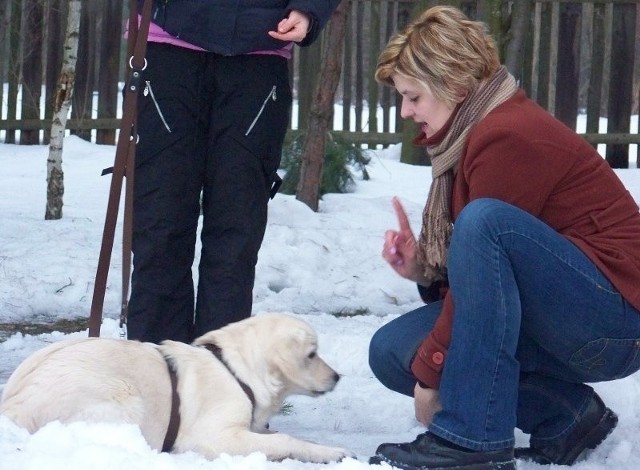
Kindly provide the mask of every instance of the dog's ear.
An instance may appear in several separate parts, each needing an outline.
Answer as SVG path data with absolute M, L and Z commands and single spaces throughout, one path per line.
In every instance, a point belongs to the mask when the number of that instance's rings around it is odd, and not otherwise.
M 274 341 L 273 348 L 273 356 L 269 361 L 272 367 L 279 369 L 285 375 L 295 374 L 295 371 L 305 367 L 309 357 L 315 355 L 317 350 L 317 338 L 313 331 L 302 328 L 293 327 L 287 330 L 285 334 L 280 336 L 279 340 Z
M 317 347 L 317 340 L 316 336 L 313 332 L 308 330 L 304 328 L 296 328 L 291 330 L 288 335 L 288 342 L 291 348 L 296 348 L 300 351 L 308 349 Z

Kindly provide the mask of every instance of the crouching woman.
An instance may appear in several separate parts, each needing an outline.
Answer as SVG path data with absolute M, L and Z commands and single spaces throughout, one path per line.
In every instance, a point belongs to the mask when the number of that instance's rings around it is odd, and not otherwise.
M 381 444 L 371 462 L 384 461 L 403 469 L 453 468 L 514 469 L 516 457 L 544 464 L 573 464 L 585 449 L 597 447 L 616 426 L 617 417 L 587 383 L 616 380 L 640 369 L 640 215 L 635 201 L 603 158 L 587 142 L 525 96 L 507 70 L 500 65 L 496 46 L 482 23 L 471 21 L 456 8 L 442 6 L 429 9 L 390 40 L 379 59 L 375 79 L 398 90 L 402 99 L 401 117 L 416 121 L 423 130 L 414 142 L 425 147 L 433 163 L 433 179 L 419 235 L 416 239 L 399 199 L 393 202 L 400 226 L 385 233 L 383 257 L 398 274 L 416 283 L 427 304 L 386 324 L 373 336 L 370 346 L 370 366 L 380 381 L 390 389 L 415 398 L 416 418 L 429 428 L 412 443 Z M 515 449 L 514 428 L 530 435 L 530 447 Z

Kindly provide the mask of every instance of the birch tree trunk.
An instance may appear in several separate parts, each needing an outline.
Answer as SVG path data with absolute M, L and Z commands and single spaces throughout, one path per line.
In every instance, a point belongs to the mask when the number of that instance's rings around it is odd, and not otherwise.
M 81 0 L 69 0 L 69 4 L 64 48 L 62 69 L 59 77 L 57 90 L 54 102 L 54 109 L 49 148 L 49 154 L 47 162 L 47 201 L 45 215 L 45 220 L 59 220 L 62 216 L 62 212 L 64 188 L 64 176 L 62 168 L 62 155 L 64 135 L 74 87 L 77 56 Z
M 322 63 L 310 113 L 306 137 L 304 142 L 299 180 L 296 193 L 296 199 L 302 201 L 314 211 L 318 211 L 318 205 L 327 134 L 330 129 L 335 93 L 340 79 L 347 8 L 350 0 L 342 0 L 328 24 L 325 36 L 327 43 L 323 45 Z

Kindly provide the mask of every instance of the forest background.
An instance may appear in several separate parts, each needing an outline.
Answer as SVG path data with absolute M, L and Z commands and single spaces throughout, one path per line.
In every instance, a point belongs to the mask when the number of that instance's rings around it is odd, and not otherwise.
M 603 117 L 609 117 L 613 100 L 632 113 L 637 113 L 640 90 L 640 5 L 635 0 L 598 0 L 576 1 L 550 0 L 524 1 L 481 0 L 469 1 L 387 0 L 348 0 L 343 42 L 341 77 L 336 96 L 345 110 L 354 107 L 354 117 L 349 112 L 343 121 L 345 128 L 356 133 L 394 134 L 403 130 L 403 122 L 397 118 L 396 97 L 389 89 L 379 86 L 372 78 L 378 53 L 391 35 L 422 10 L 435 4 L 452 4 L 461 8 L 473 18 L 487 22 L 500 47 L 503 61 L 532 97 L 551 112 L 575 124 L 573 113 L 585 112 L 591 103 Z M 8 103 L 7 114 L 2 116 L 5 143 L 15 142 L 18 128 L 23 131 L 18 142 L 26 144 L 43 140 L 34 120 L 41 120 L 51 113 L 50 99 L 54 96 L 62 59 L 62 48 L 67 18 L 69 0 L 1 0 L 0 5 L 0 81 L 9 85 L 0 89 L 0 100 Z M 70 127 L 82 137 L 102 143 L 114 143 L 119 114 L 118 97 L 127 72 L 126 44 L 122 34 L 130 3 L 126 0 L 83 0 L 81 4 L 78 57 Z M 298 127 L 304 129 L 322 61 L 323 40 L 308 48 L 298 48 L 291 64 L 293 85 L 299 105 Z M 371 144 L 394 144 L 398 136 L 362 137 Z M 386 111 L 381 122 L 369 110 L 381 105 Z
M 630 131 L 630 115 L 637 114 L 640 95 L 640 3 L 636 0 L 520 0 L 516 1 L 488 0 L 431 1 L 427 0 L 344 0 L 319 41 L 309 48 L 296 48 L 290 67 L 296 105 L 292 114 L 290 138 L 306 133 L 301 179 L 311 180 L 307 188 L 318 189 L 322 172 L 304 173 L 304 162 L 313 158 L 321 168 L 327 150 L 325 144 L 330 133 L 357 147 L 374 148 L 411 140 L 416 133 L 414 123 L 400 120 L 396 92 L 373 81 L 377 56 L 391 35 L 423 10 L 436 4 L 452 4 L 464 10 L 470 17 L 487 23 L 499 46 L 502 60 L 528 95 L 570 127 L 575 129 L 578 115 L 586 115 L 585 138 L 594 145 L 606 144 L 605 157 L 613 168 L 629 167 L 629 146 L 640 144 L 640 135 Z M 73 0 L 0 0 L 0 84 L 0 102 L 4 103 L 0 123 L 0 140 L 6 143 L 33 144 L 48 143 L 65 42 Z M 77 58 L 74 71 L 70 118 L 66 125 L 68 132 L 97 144 L 114 144 L 117 138 L 122 108 L 121 91 L 129 72 L 124 31 L 130 2 L 126 0 L 75 0 L 78 5 Z M 411 145 L 403 145 L 401 161 L 407 163 L 430 164 L 425 153 Z M 343 117 L 332 120 L 333 103 L 340 103 Z M 307 196 L 308 205 L 316 210 L 318 192 Z M 298 195 L 306 191 L 301 181 L 298 185 Z

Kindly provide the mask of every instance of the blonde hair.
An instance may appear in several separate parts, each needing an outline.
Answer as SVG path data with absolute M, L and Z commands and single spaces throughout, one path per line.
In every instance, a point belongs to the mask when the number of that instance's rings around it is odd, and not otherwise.
M 472 21 L 458 9 L 450 6 L 437 6 L 427 10 L 391 38 L 379 57 L 375 77 L 378 82 L 390 86 L 394 86 L 393 78 L 395 74 L 417 81 L 428 88 L 436 98 L 453 106 L 477 86 L 479 82 L 493 75 L 501 66 L 497 48 L 484 23 Z

